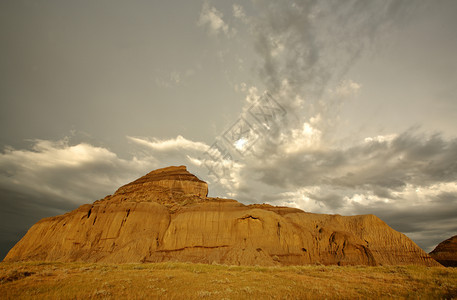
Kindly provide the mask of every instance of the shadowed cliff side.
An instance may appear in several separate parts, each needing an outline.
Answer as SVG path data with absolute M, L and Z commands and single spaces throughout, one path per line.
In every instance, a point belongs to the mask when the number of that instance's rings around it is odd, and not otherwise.
M 457 267 L 457 235 L 456 235 L 438 244 L 436 248 L 431 252 L 430 251 L 430 256 L 446 267 Z

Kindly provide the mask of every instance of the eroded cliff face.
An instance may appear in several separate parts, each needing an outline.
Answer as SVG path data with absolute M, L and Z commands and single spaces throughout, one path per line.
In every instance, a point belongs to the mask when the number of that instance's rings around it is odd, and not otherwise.
M 432 257 L 444 266 L 449 267 L 457 267 L 457 235 L 456 235 L 438 244 L 436 248 L 430 253 L 431 258 Z
M 298 209 L 265 205 L 244 205 L 234 200 L 207 197 L 207 185 L 181 166 L 156 170 L 121 188 L 113 195 L 86 205 L 64 215 L 44 219 L 35 224 L 7 255 L 4 261 L 16 261 L 21 260 L 107 262 L 114 263 L 178 261 L 243 265 L 298 265 L 319 263 L 326 265 L 389 265 L 412 264 L 435 266 L 440 265 L 402 233 L 395 231 L 374 215 L 345 216 L 306 213 Z

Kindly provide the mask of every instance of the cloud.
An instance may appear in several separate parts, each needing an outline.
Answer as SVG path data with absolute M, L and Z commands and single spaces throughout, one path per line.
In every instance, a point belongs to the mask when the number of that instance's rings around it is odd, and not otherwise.
M 150 140 L 144 138 L 132 137 L 129 136 L 128 139 L 140 145 L 145 146 L 153 150 L 158 151 L 199 151 L 204 152 L 210 147 L 204 143 L 200 142 L 195 142 L 187 139 L 179 135 L 173 139 L 162 140 L 155 138 L 153 138 Z
M 116 155 L 103 148 L 95 147 L 82 143 L 77 145 L 71 146 L 68 143 L 68 139 L 64 139 L 59 141 L 35 140 L 31 150 L 18 150 L 8 147 L 5 149 L 4 153 L 0 154 L 0 164 L 22 164 L 27 163 L 29 168 L 37 167 L 38 168 L 49 168 L 57 166 L 77 167 L 81 165 L 100 160 L 112 159 Z
M 214 7 L 211 7 L 206 1 L 203 5 L 197 25 L 200 26 L 206 26 L 209 30 L 210 34 L 214 35 L 218 35 L 220 32 L 226 35 L 230 34 L 229 27 L 223 20 L 223 14 Z
M 233 10 L 233 16 L 237 19 L 243 22 L 243 23 L 247 23 L 248 21 L 248 19 L 245 12 L 243 7 L 241 5 L 237 4 L 233 4 L 232 8 Z
M 438 183 L 457 181 L 457 139 L 445 140 L 438 134 L 428 136 L 410 131 L 405 132 L 397 136 L 380 136 L 365 139 L 358 144 L 344 149 L 333 148 L 328 146 L 314 147 L 307 147 L 314 144 L 319 135 L 305 122 L 303 131 L 298 135 L 295 131 L 280 143 L 277 155 L 268 157 L 268 165 L 261 162 L 256 165 L 255 171 L 267 182 L 274 182 L 280 186 L 301 186 L 323 184 L 330 184 L 341 187 L 356 188 L 369 186 L 379 188 L 385 188 L 393 190 L 411 184 L 418 186 L 426 186 Z M 308 145 L 305 141 L 297 143 L 303 147 L 298 148 L 296 141 L 301 139 L 308 139 Z M 270 174 L 270 170 L 282 166 L 275 171 L 275 175 Z M 290 149 L 294 149 L 293 153 Z
M 330 91 L 332 93 L 337 97 L 343 97 L 345 98 L 358 94 L 361 88 L 360 84 L 349 79 L 347 79 L 340 81 L 340 82 L 336 87 L 335 89 Z
M 321 131 L 315 128 L 309 123 L 305 122 L 302 128 L 292 129 L 289 134 L 283 134 L 282 138 L 288 142 L 284 143 L 281 143 L 284 152 L 288 155 L 299 152 L 303 151 L 305 149 L 316 149 L 320 147 L 321 135 L 322 135 Z
M 152 157 L 141 160 L 135 157 L 130 160 L 121 159 L 114 153 L 105 148 L 93 146 L 85 143 L 71 145 L 69 139 L 66 138 L 58 141 L 35 140 L 30 150 L 7 148 L 0 155 L 0 188 L 30 196 L 38 195 L 64 203 L 79 204 L 94 200 L 114 191 L 120 184 L 124 184 L 126 180 L 134 174 L 145 169 L 144 165 L 152 165 L 157 164 Z
M 297 95 L 305 96 L 308 102 L 313 101 L 318 101 L 324 91 L 333 83 L 340 81 L 355 62 L 368 51 L 375 51 L 377 42 L 394 29 L 392 25 L 402 24 L 417 4 L 413 1 L 375 1 L 367 2 L 362 0 L 338 1 L 309 1 L 278 2 L 260 1 L 255 2 L 258 16 L 251 20 L 254 44 L 254 48 L 259 57 L 258 73 L 266 88 L 275 95 L 280 92 L 283 81 L 287 81 L 290 86 L 290 93 L 283 101 L 291 101 Z

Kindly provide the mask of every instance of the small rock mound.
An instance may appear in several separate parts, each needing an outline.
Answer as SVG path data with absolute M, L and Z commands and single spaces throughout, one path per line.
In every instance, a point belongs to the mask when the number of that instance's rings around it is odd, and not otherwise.
M 432 257 L 444 266 L 449 267 L 457 267 L 457 235 L 456 235 L 438 244 L 436 248 L 430 253 L 431 258 Z
M 156 202 L 164 205 L 170 208 L 177 205 L 181 205 L 185 203 L 193 203 L 202 201 L 207 197 L 208 191 L 208 184 L 187 171 L 186 166 L 172 166 L 155 170 L 145 175 L 138 179 L 119 188 L 111 198 L 113 201 L 118 200 L 124 201 L 145 202 Z

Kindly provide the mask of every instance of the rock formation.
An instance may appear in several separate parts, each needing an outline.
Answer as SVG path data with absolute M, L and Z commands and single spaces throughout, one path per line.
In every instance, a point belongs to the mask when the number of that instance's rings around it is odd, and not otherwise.
M 430 251 L 430 256 L 440 263 L 444 266 L 449 267 L 457 267 L 457 235 L 456 235 L 438 244 L 436 248 L 431 252 Z
M 70 262 L 75 261 L 120 263 L 177 261 L 247 265 L 302 265 L 306 264 L 343 265 L 396 265 L 413 264 L 435 266 L 440 265 L 407 237 L 391 228 L 374 215 L 345 216 L 308 213 L 298 209 L 261 204 L 245 205 L 234 200 L 207 197 L 207 184 L 188 172 L 184 166 L 156 170 L 120 188 L 113 194 L 91 204 L 86 204 L 71 212 L 58 216 L 44 219 L 33 225 L 27 233 L 11 250 L 4 261 L 21 261 L 25 260 Z

